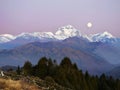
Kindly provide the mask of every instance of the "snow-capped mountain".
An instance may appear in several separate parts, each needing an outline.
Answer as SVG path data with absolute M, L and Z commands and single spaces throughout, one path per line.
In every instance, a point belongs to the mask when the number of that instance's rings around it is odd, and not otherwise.
M 70 37 L 76 37 L 74 36 L 80 37 L 81 36 L 80 31 L 79 31 L 72 26 L 70 25 L 65 26 L 60 28 L 59 27 L 56 33 L 48 32 L 40 32 L 26 33 L 22 33 L 16 36 L 15 36 L 8 34 L 0 35 L 0 43 L 4 43 L 9 42 L 13 40 L 19 40 L 21 41 L 26 40 L 24 41 L 28 40 L 29 42 L 38 41 L 47 41 L 58 40 L 62 40 L 66 39 Z
M 52 41 L 56 40 L 54 34 L 51 32 L 35 32 L 31 33 L 23 33 L 15 37 L 17 38 L 13 41 L 15 41 L 19 42 L 17 41 L 21 42 L 25 42 L 23 41 L 28 42 L 36 42 L 34 41 L 43 42 Z
M 23 33 L 15 37 L 18 38 L 22 38 L 28 40 L 26 39 L 30 40 L 28 39 L 33 39 L 38 38 L 39 39 L 50 38 L 54 38 L 54 34 L 51 32 L 35 32 L 31 33 Z
M 17 38 L 15 39 L 20 38 L 28 40 L 35 40 L 33 39 L 37 40 L 36 39 L 44 40 L 48 39 L 55 40 L 63 40 L 67 38 L 76 36 L 79 37 L 81 36 L 80 32 L 72 26 L 70 25 L 65 26 L 60 28 L 59 27 L 56 33 L 48 32 L 39 32 L 27 33 L 23 33 L 15 37 Z
M 61 40 L 63 40 L 70 37 L 76 37 L 74 36 L 80 37 L 81 36 L 80 31 L 76 29 L 72 26 L 70 25 L 65 26 L 60 28 L 58 28 L 58 30 L 55 34 L 55 38 Z
M 89 37 L 87 38 L 92 42 L 103 42 L 103 43 L 107 42 L 111 42 L 112 43 L 116 41 L 116 38 L 113 36 L 111 36 L 113 35 L 107 32 L 102 32 L 104 33 L 100 33 L 92 35 Z
M 53 33 L 51 32 L 35 32 L 34 31 L 33 36 L 38 37 L 41 39 L 44 38 L 55 38 Z
M 0 43 L 3 43 L 8 42 L 16 38 L 12 35 L 8 34 L 3 34 L 1 35 L 0 36 Z
M 49 32 L 40 32 L 26 33 L 22 33 L 16 36 L 10 35 L 11 34 L 6 34 L 0 35 L 0 43 L 4 43 L 12 41 L 23 42 L 32 42 L 37 41 L 44 42 L 51 41 L 62 40 L 72 37 L 81 37 L 89 41 L 90 42 L 100 42 L 107 43 L 105 42 L 110 43 L 112 43 L 118 41 L 120 41 L 118 38 L 116 38 L 109 33 L 107 32 L 100 33 L 91 35 L 81 35 L 80 31 L 76 29 L 72 26 L 70 25 L 66 25 L 68 26 L 65 26 L 58 28 L 56 32 L 55 33 Z

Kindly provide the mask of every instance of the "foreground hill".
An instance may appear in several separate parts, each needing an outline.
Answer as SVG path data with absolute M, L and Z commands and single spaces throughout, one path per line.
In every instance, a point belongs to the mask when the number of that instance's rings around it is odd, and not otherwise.
M 76 64 L 71 62 L 71 60 L 67 57 L 66 57 L 62 60 L 61 61 L 59 65 L 54 61 L 45 57 L 44 57 L 40 59 L 39 59 L 38 63 L 34 65 L 29 61 L 26 61 L 23 66 L 24 67 L 18 67 L 16 71 L 12 71 L 14 70 L 4 72 L 4 76 L 0 77 L 0 89 L 5 90 L 120 90 L 120 81 L 119 79 L 115 79 L 111 76 L 107 76 L 104 74 L 103 74 L 99 76 L 95 75 L 90 75 L 88 71 L 87 70 L 84 74 L 80 68 L 79 70 Z
M 26 90 L 47 90 L 120 90 L 120 80 L 118 79 L 114 79 L 111 75 L 110 77 L 103 74 L 99 76 L 95 75 L 90 75 L 88 71 L 87 70 L 84 74 L 80 68 L 79 70 L 76 64 L 71 62 L 71 60 L 67 57 L 66 57 L 61 61 L 59 65 L 54 61 L 45 57 L 39 59 L 38 63 L 34 65 L 29 61 L 26 61 L 23 66 L 24 67 L 18 67 L 16 71 L 10 71 L 6 72 L 4 78 L 7 78 L 5 79 L 0 79 L 0 89 L 4 89 L 8 88 L 8 90 L 17 90 L 21 89 Z M 22 87 L 21 85 L 22 82 Z
M 37 77 L 32 77 L 18 76 L 17 75 L 13 77 L 9 76 L 5 76 L 4 78 L 0 77 L 0 90 L 55 90 L 53 89 L 60 90 L 71 90 L 73 89 L 66 88 L 54 82 L 52 82 L 48 81 L 47 77 L 46 80 L 43 80 Z M 17 77 L 17 81 L 16 79 Z
M 3 90 L 43 90 L 41 89 L 40 89 L 36 86 L 25 82 L 21 80 L 17 80 L 17 81 L 9 79 L 6 79 L 0 78 L 0 89 Z

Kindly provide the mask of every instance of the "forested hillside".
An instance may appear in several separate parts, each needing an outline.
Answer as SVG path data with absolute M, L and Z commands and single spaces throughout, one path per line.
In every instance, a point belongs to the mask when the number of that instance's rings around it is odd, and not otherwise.
M 71 62 L 71 60 L 70 59 L 66 57 L 61 61 L 60 65 L 57 65 L 56 61 L 54 60 L 48 59 L 44 57 L 40 59 L 36 65 L 32 65 L 32 63 L 28 61 L 27 60 L 22 68 L 18 67 L 17 72 L 18 75 L 31 76 L 39 77 L 41 79 L 46 80 L 51 83 L 57 83 L 62 86 L 68 88 L 72 90 L 120 90 L 120 80 L 118 79 L 113 79 L 113 77 L 111 76 L 109 77 L 104 74 L 103 74 L 100 76 L 93 76 L 89 75 L 89 73 L 87 70 L 84 74 L 82 71 L 83 70 L 79 70 L 76 64 Z

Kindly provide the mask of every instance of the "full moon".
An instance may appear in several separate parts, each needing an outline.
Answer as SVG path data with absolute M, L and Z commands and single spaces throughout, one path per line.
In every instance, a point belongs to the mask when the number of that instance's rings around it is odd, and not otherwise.
M 92 27 L 92 23 L 90 22 L 88 22 L 87 25 L 88 28 L 91 28 Z

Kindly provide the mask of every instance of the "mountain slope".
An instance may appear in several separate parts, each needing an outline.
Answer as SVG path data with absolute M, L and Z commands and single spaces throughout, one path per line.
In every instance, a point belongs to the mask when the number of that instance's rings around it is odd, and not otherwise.
M 1 35 L 0 38 L 0 49 L 9 49 L 23 45 L 28 43 L 35 42 L 44 42 L 55 41 L 59 41 L 64 40 L 71 37 L 80 37 L 81 35 L 80 31 L 76 29 L 72 26 L 70 25 L 66 25 L 68 26 L 64 26 L 60 28 L 57 28 L 59 29 L 55 32 L 57 33 L 47 32 L 40 32 L 26 33 L 22 33 L 18 35 L 13 37 L 12 36 L 13 35 Z M 12 38 L 9 39 L 8 36 L 10 37 L 11 36 Z
M 79 42 L 77 44 L 76 42 L 74 43 L 73 44 L 75 38 L 74 37 L 73 41 L 70 40 L 69 42 L 69 40 L 62 42 L 43 42 L 45 43 L 36 42 L 24 45 L 14 49 L 10 50 L 4 50 L 0 52 L 0 64 L 5 64 L 16 65 L 23 64 L 26 60 L 30 60 L 31 62 L 35 64 L 40 58 L 45 56 L 49 58 L 51 58 L 57 60 L 58 63 L 65 57 L 67 56 L 68 57 L 74 62 L 78 65 L 78 67 L 84 71 L 88 70 L 91 74 L 100 74 L 100 73 L 108 71 L 110 68 L 111 70 L 112 65 L 107 62 L 102 58 L 94 54 L 89 52 L 91 50 L 89 49 L 88 51 L 83 49 L 87 47 L 88 46 L 84 47 L 79 47 L 85 45 L 86 41 L 85 42 L 80 39 L 79 38 Z M 79 43 L 81 43 L 81 44 L 78 48 Z M 71 41 L 72 43 L 70 46 L 70 42 L 70 41 Z
M 107 75 L 109 75 L 110 77 L 110 75 L 114 77 L 115 78 L 119 78 L 120 80 L 120 66 L 118 66 L 114 68 L 108 72 L 107 71 Z
M 71 58 L 74 63 L 75 61 L 78 65 L 80 69 L 81 67 L 85 72 L 85 70 L 89 70 L 92 73 L 99 73 L 104 72 L 112 68 L 113 65 L 112 65 L 110 64 L 114 64 L 114 65 L 120 63 L 120 59 L 119 61 L 120 55 L 120 38 L 117 38 L 111 35 L 110 33 L 106 32 L 97 34 L 90 36 L 81 35 L 80 31 L 76 29 L 72 26 L 71 25 L 67 25 L 58 29 L 56 33 L 48 32 L 41 32 L 25 33 L 19 34 L 21 35 L 13 36 L 8 34 L 0 35 L 0 42 L 1 40 L 0 47 L 0 64 L 3 65 L 8 64 L 13 65 L 17 65 L 21 64 L 22 65 L 25 61 L 26 60 L 30 60 L 33 62 L 31 63 L 36 63 L 39 59 L 40 58 L 45 56 L 49 58 L 56 59 L 58 62 L 59 63 L 62 58 L 66 57 L 66 56 Z M 103 72 L 102 70 L 103 68 Z
M 120 62 L 120 47 L 113 46 L 115 45 L 113 44 L 107 44 L 103 43 L 97 46 L 96 47 L 93 51 L 93 53 L 103 58 L 107 61 L 113 64 L 119 64 Z

